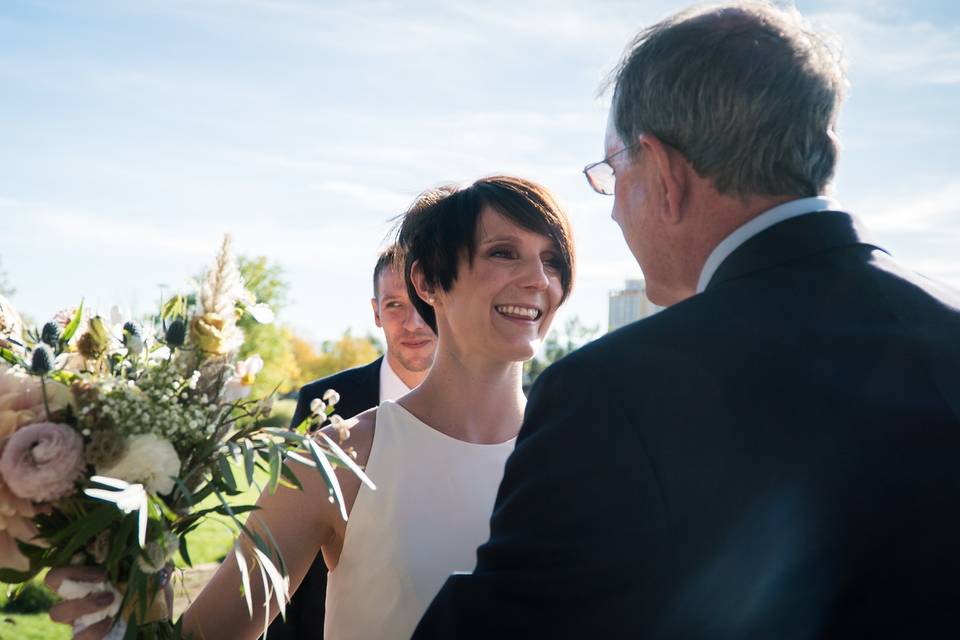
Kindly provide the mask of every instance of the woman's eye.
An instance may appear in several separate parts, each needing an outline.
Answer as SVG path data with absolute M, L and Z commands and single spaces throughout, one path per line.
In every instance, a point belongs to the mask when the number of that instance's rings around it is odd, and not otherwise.
M 552 270 L 559 271 L 562 269 L 562 262 L 559 258 L 555 257 L 547 257 L 543 259 L 543 264 L 548 268 Z
M 511 258 L 514 256 L 514 252 L 509 249 L 502 248 L 500 249 L 493 249 L 490 253 L 490 257 Z

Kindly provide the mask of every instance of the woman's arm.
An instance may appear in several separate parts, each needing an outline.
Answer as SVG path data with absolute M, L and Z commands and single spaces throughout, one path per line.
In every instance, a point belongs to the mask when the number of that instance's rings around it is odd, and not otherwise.
M 336 534 L 336 520 L 341 519 L 338 509 L 327 500 L 328 493 L 326 485 L 316 470 L 295 462 L 287 462 L 303 485 L 303 491 L 281 487 L 272 495 L 265 491 L 258 500 L 259 510 L 253 511 L 247 521 L 247 528 L 269 542 L 271 536 L 276 542 L 289 574 L 291 593 L 297 588 L 322 546 L 331 542 Z M 183 629 L 186 636 L 204 640 L 258 638 L 263 632 L 267 610 L 263 605 L 265 592 L 252 541 L 247 535 L 241 535 L 237 542 L 249 568 L 253 616 L 249 615 L 245 599 L 241 592 L 241 572 L 234 552 L 229 553 L 210 581 L 183 615 Z M 275 593 L 270 602 L 269 613 L 271 620 L 279 611 Z
M 281 487 L 272 495 L 265 492 L 258 501 L 261 510 L 252 512 L 246 526 L 265 539 L 264 527 L 268 527 L 281 552 L 289 574 L 291 593 L 296 590 L 322 547 L 326 549 L 328 564 L 336 565 L 346 524 L 337 505 L 330 500 L 327 485 L 317 470 L 295 462 L 288 462 L 303 485 L 303 491 Z M 251 620 L 240 591 L 241 577 L 235 553 L 230 553 L 215 574 L 183 616 L 183 632 L 197 640 L 240 639 L 257 639 L 264 629 L 265 615 L 263 582 L 254 560 L 253 543 L 245 534 L 238 541 L 248 565 L 254 614 Z M 352 447 L 361 466 L 366 464 L 372 444 L 376 412 L 371 410 L 357 416 L 359 421 L 342 446 Z M 336 473 L 344 498 L 346 511 L 350 512 L 360 487 L 359 478 L 347 469 L 338 466 Z M 271 600 L 269 612 L 272 619 L 279 612 L 275 595 Z M 328 426 L 322 431 L 335 441 L 339 440 L 339 433 Z

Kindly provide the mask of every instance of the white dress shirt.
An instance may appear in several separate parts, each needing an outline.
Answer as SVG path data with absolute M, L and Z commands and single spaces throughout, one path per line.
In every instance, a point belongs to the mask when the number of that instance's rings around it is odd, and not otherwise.
M 411 390 L 394 371 L 386 354 L 385 354 L 380 366 L 380 380 L 379 401 L 394 400 L 406 394 Z
M 739 247 L 752 237 L 769 228 L 779 223 L 798 216 L 819 211 L 832 210 L 839 210 L 839 203 L 827 197 L 808 197 L 794 200 L 784 203 L 766 211 L 738 228 L 717 245 L 708 257 L 702 269 L 697 286 L 697 293 L 703 292 L 718 268 L 725 259 Z

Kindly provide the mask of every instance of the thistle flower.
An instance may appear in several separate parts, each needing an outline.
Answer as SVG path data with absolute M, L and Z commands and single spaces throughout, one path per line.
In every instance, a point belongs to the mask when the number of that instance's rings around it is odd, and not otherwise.
M 52 348 L 56 348 L 58 346 L 61 336 L 61 330 L 59 324 L 53 321 L 51 321 L 44 324 L 41 331 L 41 341 Z
M 165 334 L 165 341 L 168 346 L 174 348 L 182 347 L 186 339 L 187 327 L 183 319 L 177 317 L 167 328 Z
M 31 364 L 30 369 L 33 374 L 38 375 L 45 375 L 53 369 L 54 359 L 54 354 L 48 345 L 40 343 L 34 349 L 31 358 Z
M 143 351 L 144 343 L 140 328 L 135 323 L 127 321 L 123 326 L 123 342 L 129 353 L 134 356 L 138 355 Z

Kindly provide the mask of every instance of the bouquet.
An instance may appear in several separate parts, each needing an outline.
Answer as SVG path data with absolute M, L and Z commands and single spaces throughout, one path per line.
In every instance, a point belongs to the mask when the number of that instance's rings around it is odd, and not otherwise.
M 238 474 L 252 485 L 256 468 L 262 470 L 269 492 L 281 485 L 303 488 L 285 461 L 288 457 L 318 469 L 345 519 L 346 515 L 333 467 L 345 466 L 369 483 L 353 459 L 325 434 L 310 435 L 313 429 L 330 420 L 344 434 L 352 424 L 333 414 L 336 395 L 333 391 L 312 407 L 313 415 L 293 430 L 264 427 L 273 399 L 249 400 L 249 388 L 263 363 L 257 356 L 239 362 L 236 355 L 244 336 L 237 322 L 247 313 L 259 321 L 272 321 L 272 312 L 250 295 L 232 258 L 227 237 L 214 266 L 206 272 L 194 296 L 173 296 L 149 322 L 126 321 L 114 311 L 109 318 L 77 309 L 60 314 L 37 331 L 25 331 L 15 311 L 0 297 L 0 581 L 15 583 L 27 581 L 44 568 L 84 563 L 104 566 L 119 597 L 113 611 L 79 622 L 81 627 L 121 612 L 112 635 L 132 638 L 141 633 L 160 638 L 180 638 L 180 627 L 171 621 L 162 592 L 176 552 L 190 565 L 187 535 L 208 517 L 221 516 L 251 538 L 268 606 L 274 596 L 283 614 L 289 581 L 282 557 L 270 540 L 245 527 L 244 517 L 257 507 L 238 503 Z M 248 609 L 251 613 L 249 566 L 238 552 Z

